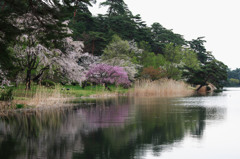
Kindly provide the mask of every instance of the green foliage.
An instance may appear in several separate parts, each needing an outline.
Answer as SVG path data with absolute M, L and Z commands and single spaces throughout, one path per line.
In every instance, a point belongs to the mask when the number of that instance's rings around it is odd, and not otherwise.
M 188 82 L 194 84 L 199 84 L 202 86 L 207 85 L 207 83 L 211 83 L 217 87 L 218 89 L 222 88 L 227 80 L 227 71 L 228 67 L 226 65 L 219 61 L 215 59 L 210 60 L 212 61 L 206 62 L 206 64 L 205 65 L 201 65 L 199 69 L 195 70 L 196 69 L 189 69 L 189 72 L 187 73 L 188 77 Z
M 105 47 L 106 39 L 107 38 L 105 38 L 103 33 L 99 32 L 91 31 L 87 32 L 85 32 L 82 34 L 82 38 L 81 38 L 84 42 L 85 45 L 84 50 L 85 51 L 91 53 L 93 55 L 99 55 L 100 50 L 98 49 L 101 49 L 104 45 Z
M 156 55 L 152 52 L 148 52 L 144 51 L 142 56 L 141 63 L 144 67 L 148 67 L 153 66 L 155 68 L 159 68 L 160 66 L 164 66 L 166 64 L 166 60 L 163 55 L 160 54 Z
M 3 101 L 9 101 L 13 100 L 13 89 L 12 88 L 8 88 L 8 89 L 3 90 L 0 95 L 0 100 Z
M 111 59 L 117 57 L 123 59 L 127 59 L 133 55 L 131 55 L 132 51 L 131 53 L 130 48 L 128 41 L 124 40 L 123 40 L 117 35 L 115 35 L 112 37 L 112 41 L 107 46 L 104 50 L 104 52 L 102 58 L 104 60 Z
M 189 44 L 191 49 L 193 49 L 193 51 L 197 53 L 198 59 L 201 63 L 205 64 L 209 58 L 212 58 L 208 56 L 210 55 L 209 54 L 206 49 L 204 45 L 204 43 L 207 41 L 202 39 L 204 39 L 204 37 L 198 37 L 197 39 L 193 39 L 193 40 L 188 42 Z
M 181 54 L 182 58 L 183 65 L 184 63 L 184 68 L 185 68 L 188 67 L 186 68 L 198 69 L 200 66 L 200 61 L 198 59 L 197 55 L 193 50 L 186 48 L 185 50 L 184 48 Z
M 47 5 L 43 0 L 38 1 L 26 0 L 12 0 L 10 1 L 4 0 L 0 4 L 0 50 L 1 54 L 0 63 L 1 69 L 8 73 L 8 79 L 14 82 L 17 73 L 21 68 L 16 68 L 13 64 L 19 61 L 12 56 L 11 50 L 6 49 L 11 45 L 15 45 L 16 37 L 23 34 L 30 34 L 35 30 L 30 27 L 21 31 L 7 19 L 12 15 L 11 19 L 16 18 L 30 12 L 39 19 L 43 19 L 48 15 L 57 20 L 56 24 L 52 25 L 48 20 L 42 21 L 43 25 L 41 25 L 43 32 L 36 35 L 37 41 L 47 47 L 53 47 L 63 49 L 59 39 L 70 36 L 63 32 L 63 26 L 62 22 L 66 20 L 70 20 L 69 26 L 73 31 L 72 37 L 76 40 L 84 41 L 84 52 L 88 52 L 94 55 L 102 55 L 103 60 L 107 61 L 112 64 L 117 61 L 126 69 L 127 65 L 131 65 L 128 73 L 132 72 L 131 79 L 135 77 L 138 68 L 134 66 L 141 65 L 145 68 L 152 67 L 155 69 L 161 68 L 165 70 L 168 78 L 179 79 L 183 78 L 195 83 L 201 84 L 205 83 L 209 68 L 213 67 L 210 63 L 214 57 L 206 50 L 204 37 L 200 37 L 191 41 L 186 42 L 182 35 L 173 32 L 172 30 L 165 28 L 160 23 L 153 23 L 149 28 L 139 15 L 133 15 L 124 1 L 125 0 L 106 0 L 99 5 L 109 7 L 106 15 L 93 16 L 88 8 L 91 4 L 97 2 L 94 0 L 78 0 L 73 2 L 72 0 L 56 1 L 51 1 L 52 6 Z M 137 42 L 139 47 L 144 50 L 141 54 L 137 54 L 138 50 L 133 49 L 131 42 Z M 239 79 L 239 72 L 229 72 L 229 78 Z M 216 72 L 210 71 L 212 76 L 224 78 Z M 36 70 L 32 70 L 31 74 L 36 74 Z M 216 67 L 223 66 L 217 64 Z M 217 83 L 222 81 L 218 79 Z M 217 68 L 221 70 L 225 70 L 221 68 Z
M 167 72 L 168 76 L 168 78 L 172 78 L 177 80 L 181 78 L 184 73 L 182 72 L 187 71 L 188 73 L 188 69 L 194 69 L 194 70 L 199 68 L 199 65 L 200 63 L 197 57 L 197 54 L 192 50 L 188 48 L 184 48 L 184 47 L 178 45 L 176 46 L 172 43 L 168 43 L 170 44 L 166 44 L 166 46 L 164 50 L 164 56 L 167 61 L 165 65 L 164 66 Z
M 155 53 L 163 53 L 163 51 L 165 48 L 166 44 L 173 43 L 175 45 L 179 45 L 181 46 L 185 44 L 185 41 L 181 35 L 173 33 L 173 31 L 165 28 L 160 24 L 158 23 L 153 23 L 151 27 L 151 31 L 153 42 L 151 43 L 152 49 Z
M 101 3 L 100 6 L 108 6 L 108 11 L 107 11 L 109 16 L 117 15 L 121 15 L 126 13 L 128 11 L 127 6 L 124 1 L 125 0 L 106 0 L 106 1 Z
M 228 80 L 226 84 L 225 85 L 225 86 L 234 87 L 239 87 L 240 85 L 240 69 L 238 68 L 237 68 L 233 70 L 228 69 Z
M 240 68 L 237 68 L 233 70 L 228 70 L 228 78 L 231 79 L 231 78 L 235 79 L 239 79 L 240 81 Z
M 16 109 L 21 109 L 25 107 L 25 105 L 23 104 L 16 104 Z
M 172 63 L 176 63 L 178 64 L 180 63 L 183 56 L 182 55 L 182 47 L 178 45 L 179 46 L 175 46 L 174 43 L 168 43 L 170 44 L 166 44 L 164 51 L 164 56 L 166 60 Z
M 179 46 L 176 46 L 172 43 L 168 43 L 170 44 L 167 44 L 164 50 L 164 56 L 166 60 L 172 63 L 174 63 L 180 65 L 180 67 L 186 67 L 193 68 L 197 69 L 198 68 L 200 63 L 197 56 L 197 52 L 196 54 L 192 49 L 182 47 L 178 45 Z
M 182 72 L 179 68 L 177 64 L 169 62 L 167 62 L 164 67 L 165 71 L 166 69 L 167 77 L 171 79 L 177 80 L 181 79 L 182 75 Z
M 240 85 L 240 80 L 238 79 L 230 78 L 228 81 L 227 86 L 235 87 Z

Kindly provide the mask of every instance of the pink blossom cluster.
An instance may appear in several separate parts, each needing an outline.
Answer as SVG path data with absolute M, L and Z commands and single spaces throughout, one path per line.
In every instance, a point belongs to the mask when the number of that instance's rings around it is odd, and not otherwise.
M 127 72 L 121 67 L 108 65 L 106 64 L 97 64 L 93 66 L 92 67 L 88 72 L 86 75 L 87 80 L 94 83 L 99 84 L 112 84 L 128 86 L 130 85 L 130 82 L 128 78 Z

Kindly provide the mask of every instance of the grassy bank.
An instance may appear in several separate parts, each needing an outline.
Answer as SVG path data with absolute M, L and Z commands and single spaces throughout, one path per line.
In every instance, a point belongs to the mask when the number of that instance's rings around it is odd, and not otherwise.
M 190 86 L 185 83 L 181 81 L 176 81 L 168 79 L 161 79 L 163 80 L 154 81 L 146 80 L 136 81 L 132 88 L 129 89 L 125 89 L 121 87 L 117 87 L 111 84 L 109 87 L 111 91 L 107 90 L 104 86 L 99 85 L 95 86 L 87 86 L 83 88 L 78 85 L 74 86 L 70 85 L 61 86 L 63 85 L 57 85 L 54 87 L 48 87 L 33 85 L 31 90 L 26 91 L 24 85 L 19 85 L 18 87 L 14 87 L 8 88 L 4 90 L 2 89 L 0 93 L 5 91 L 8 89 L 12 89 L 12 96 L 13 100 L 0 101 L 0 109 L 8 108 L 9 109 L 28 108 L 61 106 L 74 100 L 81 97 L 83 98 L 94 97 L 92 98 L 101 97 L 107 97 L 112 96 L 127 95 L 143 97 L 167 97 L 188 96 L 193 94 L 194 90 Z
M 47 106 L 60 106 L 81 97 L 94 97 L 115 96 L 127 93 L 128 89 L 125 89 L 121 87 L 117 87 L 113 85 L 112 85 L 108 87 L 112 90 L 110 91 L 106 90 L 104 86 L 88 86 L 84 88 L 83 88 L 78 85 L 75 86 L 71 85 L 64 85 L 66 86 L 57 85 L 54 87 L 47 87 L 35 85 L 32 85 L 32 86 L 31 90 L 25 90 L 25 86 L 24 85 L 20 85 L 17 87 L 12 87 L 4 89 L 0 89 L 0 94 L 5 93 L 10 89 L 12 89 L 11 96 L 6 98 L 10 98 L 4 101 L 0 101 L 0 109 L 4 109 L 6 108 L 10 109 L 27 108 L 31 108 Z
M 117 87 L 113 85 L 110 85 L 109 87 L 111 91 L 106 90 L 104 86 L 100 85 L 94 86 L 87 86 L 84 88 L 78 85 L 74 86 L 70 85 L 65 85 L 67 86 L 63 86 L 64 89 L 64 93 L 68 94 L 73 95 L 76 97 L 91 97 L 106 96 L 110 96 L 112 94 L 124 94 L 128 92 L 128 89 L 125 89 L 121 87 Z

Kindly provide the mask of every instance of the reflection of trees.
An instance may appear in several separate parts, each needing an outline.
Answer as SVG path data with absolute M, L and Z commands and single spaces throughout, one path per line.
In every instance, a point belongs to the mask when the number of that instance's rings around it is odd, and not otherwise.
M 68 110 L 52 110 L 31 112 L 30 114 L 17 114 L 1 119 L 5 121 L 0 123 L 0 157 L 5 159 L 10 158 L 30 158 L 32 159 L 41 157 L 42 158 L 71 158 L 73 148 L 79 151 L 82 149 L 81 138 L 80 134 L 76 128 L 75 130 L 76 125 L 82 126 L 82 122 L 75 118 L 76 114 L 72 110 Z
M 89 159 L 98 158 L 112 158 L 116 159 L 121 158 L 134 158 L 134 156 L 142 156 L 147 149 L 151 148 L 154 154 L 158 155 L 165 147 L 183 139 L 186 134 L 190 134 L 197 137 L 201 137 L 205 127 L 205 120 L 212 119 L 217 116 L 217 119 L 221 118 L 224 111 L 216 108 L 209 108 L 198 106 L 181 106 L 181 101 L 176 101 L 169 99 L 137 99 L 115 98 L 117 99 L 99 100 L 92 100 L 87 102 L 94 103 L 89 105 L 56 111 L 57 110 L 35 112 L 31 114 L 10 116 L 0 121 L 0 158 L 61 158 L 85 158 Z
M 209 109 L 205 107 L 201 107 L 199 106 L 195 107 L 188 106 L 190 107 L 179 106 L 177 102 L 173 103 L 170 99 L 149 99 L 151 100 L 143 99 L 134 100 L 135 115 L 134 122 L 127 123 L 122 127 L 111 127 L 100 128 L 95 131 L 83 135 L 84 152 L 80 153 L 75 153 L 75 158 L 116 158 L 114 159 L 123 158 L 132 158 L 136 155 L 138 156 L 142 156 L 144 151 L 150 147 L 151 147 L 155 155 L 162 151 L 163 147 L 158 145 L 166 145 L 173 144 L 174 142 L 182 140 L 186 134 L 191 134 L 192 136 L 201 137 L 203 133 L 205 126 L 205 121 L 207 118 L 210 111 L 213 116 L 219 113 L 219 110 L 217 108 L 213 108 Z M 224 113 L 221 110 L 220 113 Z

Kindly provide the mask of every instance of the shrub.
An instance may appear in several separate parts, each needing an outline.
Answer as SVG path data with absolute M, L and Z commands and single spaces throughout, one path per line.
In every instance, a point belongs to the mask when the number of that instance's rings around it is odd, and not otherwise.
M 141 74 L 142 77 L 146 79 L 157 80 L 161 78 L 162 78 L 166 77 L 167 73 L 166 75 L 166 71 L 161 68 L 154 68 L 153 66 L 149 66 L 151 67 L 144 68 Z
M 24 108 L 24 104 L 16 104 L 16 109 L 20 109 Z
M 13 90 L 12 88 L 9 89 L 7 89 L 2 92 L 0 96 L 0 100 L 3 101 L 9 101 L 13 100 L 13 92 L 12 94 Z

